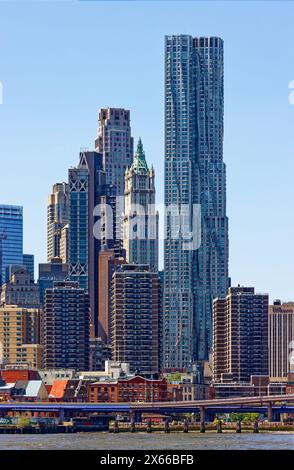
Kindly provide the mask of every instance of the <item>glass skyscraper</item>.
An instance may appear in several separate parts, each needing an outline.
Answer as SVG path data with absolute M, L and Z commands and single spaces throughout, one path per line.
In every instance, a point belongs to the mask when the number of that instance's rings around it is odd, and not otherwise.
M 34 255 L 32 254 L 23 254 L 23 265 L 27 270 L 30 274 L 32 282 L 33 280 L 34 282 Z
M 85 290 L 89 295 L 91 318 L 91 336 L 97 336 L 98 332 L 98 257 L 101 245 L 101 240 L 94 237 L 94 228 L 95 224 L 99 219 L 99 215 L 94 214 L 94 210 L 97 205 L 101 204 L 101 199 L 105 192 L 105 173 L 103 170 L 102 155 L 93 151 L 80 152 L 79 166 L 69 169 L 69 279 L 77 282 L 80 288 Z
M 88 182 L 89 172 L 87 164 L 83 154 L 81 154 L 78 167 L 69 169 L 69 225 L 70 229 L 69 236 L 69 273 L 70 279 L 78 282 L 79 287 L 88 292 L 88 229 Z
M 5 275 L 6 269 L 11 265 L 23 265 L 23 209 L 21 206 L 7 205 L 0 205 L 0 283 L 5 282 Z
M 224 111 L 223 54 L 223 40 L 216 37 L 206 37 L 194 38 L 188 35 L 166 36 L 165 48 L 165 207 L 175 206 L 181 214 L 184 208 L 189 210 L 184 231 L 180 222 L 177 236 L 174 236 L 172 210 L 167 209 L 164 257 L 165 268 L 164 333 L 164 358 L 166 367 L 185 367 L 196 360 L 207 359 L 212 342 L 212 304 L 214 298 L 226 295 L 229 282 L 228 273 L 228 220 L 226 214 L 226 171 L 223 159 L 223 115 Z M 199 236 L 198 248 L 187 249 L 184 236 L 185 231 Z M 201 211 L 197 226 L 193 222 L 193 208 Z

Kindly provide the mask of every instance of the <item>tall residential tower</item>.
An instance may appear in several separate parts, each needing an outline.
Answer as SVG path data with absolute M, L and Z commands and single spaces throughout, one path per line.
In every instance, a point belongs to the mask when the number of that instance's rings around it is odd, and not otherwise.
M 165 205 L 167 209 L 164 257 L 165 273 L 165 316 L 164 321 L 165 343 L 165 365 L 169 367 L 184 367 L 197 359 L 207 359 L 212 342 L 212 305 L 214 297 L 225 297 L 229 285 L 228 270 L 228 219 L 226 215 L 226 171 L 223 159 L 223 134 L 224 94 L 223 71 L 223 40 L 217 37 L 206 37 L 194 38 L 188 35 L 166 36 L 165 47 Z M 187 244 L 187 233 L 192 234 L 194 245 Z M 176 232 L 173 225 L 176 218 L 180 223 Z M 184 217 L 174 218 L 174 211 L 178 211 Z
M 44 364 L 45 368 L 66 368 L 80 370 L 87 370 L 89 366 L 89 305 L 88 296 L 83 289 L 79 288 L 78 283 L 67 281 L 54 282 L 53 288 L 46 289 L 44 307 Z
M 242 287 L 238 286 L 229 288 L 228 295 L 224 298 L 218 298 L 213 301 L 213 377 L 215 382 L 222 382 L 224 378 L 230 375 L 232 380 L 236 382 L 249 382 L 251 375 L 268 375 L 269 371 L 268 350 L 268 295 L 255 293 L 254 287 Z
M 294 367 L 292 350 L 294 349 L 294 302 L 289 302 L 283 303 L 279 300 L 275 300 L 273 304 L 269 306 L 269 373 L 271 380 L 280 381 L 287 381 L 287 375 L 294 372 Z
M 161 295 L 160 282 L 158 273 L 151 272 L 148 265 L 128 264 L 124 264 L 118 266 L 112 277 L 112 316 L 111 320 L 112 350 L 113 361 L 126 362 L 130 363 L 130 372 L 153 373 L 158 373 L 161 369 Z

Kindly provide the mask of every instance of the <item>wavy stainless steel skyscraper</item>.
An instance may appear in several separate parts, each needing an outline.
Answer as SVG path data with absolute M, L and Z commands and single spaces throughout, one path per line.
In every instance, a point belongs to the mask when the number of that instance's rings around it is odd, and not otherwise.
M 224 112 L 223 47 L 222 39 L 215 37 L 206 37 L 194 38 L 188 35 L 166 36 L 165 46 L 165 207 L 177 207 L 180 214 L 188 209 L 188 227 L 182 228 L 182 217 L 175 219 L 181 222 L 177 232 L 173 226 L 174 220 L 172 213 L 175 209 L 167 209 L 165 251 L 164 255 L 165 271 L 165 307 L 164 324 L 165 366 L 170 367 L 184 367 L 196 360 L 207 359 L 212 342 L 212 302 L 215 297 L 226 295 L 229 283 L 228 270 L 228 219 L 226 215 L 226 169 L 223 160 L 223 116 Z M 193 249 L 187 249 L 186 239 L 183 234 L 188 231 L 193 233 L 194 239 L 199 233 L 199 245 L 195 244 Z M 196 225 L 192 209 L 201 208 L 201 214 Z

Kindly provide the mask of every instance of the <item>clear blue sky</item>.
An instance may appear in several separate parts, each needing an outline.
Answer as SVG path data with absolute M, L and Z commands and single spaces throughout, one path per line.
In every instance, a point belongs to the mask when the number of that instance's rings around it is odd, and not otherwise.
M 46 261 L 46 208 L 47 196 L 54 182 L 66 180 L 68 167 L 77 164 L 80 147 L 92 148 L 96 133 L 98 108 L 109 106 L 125 107 L 131 110 L 133 136 L 142 136 L 148 162 L 155 165 L 159 201 L 163 199 L 163 74 L 164 34 L 220 35 L 225 41 L 225 158 L 227 166 L 227 196 L 230 225 L 230 272 L 233 284 L 254 285 L 259 292 L 269 292 L 271 298 L 294 299 L 294 106 L 288 103 L 288 84 L 294 77 L 294 4 L 290 2 L 209 2 L 101 1 L 15 2 L 0 2 L 0 78 L 4 91 L 4 100 L 0 108 L 0 145 L 1 167 L 0 202 L 24 205 L 25 252 L 34 253 L 38 262 Z

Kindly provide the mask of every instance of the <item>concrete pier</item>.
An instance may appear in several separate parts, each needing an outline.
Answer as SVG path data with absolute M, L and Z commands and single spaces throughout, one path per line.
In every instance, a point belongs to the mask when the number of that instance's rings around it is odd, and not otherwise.
M 268 422 L 272 422 L 273 420 L 273 415 L 272 402 L 269 402 L 267 408 L 267 416 Z
M 152 426 L 151 421 L 150 419 L 147 423 L 147 425 L 146 432 L 148 433 L 152 433 Z
M 257 418 L 254 422 L 253 429 L 253 433 L 258 433 L 259 431 L 259 424 Z
M 136 431 L 135 426 L 135 416 L 134 412 L 130 412 L 130 432 L 133 433 Z
M 117 420 L 115 420 L 114 427 L 114 433 L 119 433 L 119 425 Z
M 183 426 L 183 431 L 184 433 L 188 433 L 189 429 L 189 427 L 188 422 L 185 418 Z
M 170 426 L 169 421 L 170 420 L 166 419 L 164 425 L 164 432 L 166 433 L 170 433 Z
M 222 433 L 222 423 L 220 419 L 219 418 L 217 425 L 217 433 Z
M 205 422 L 205 408 L 206 407 L 202 406 L 200 408 L 200 423 Z

